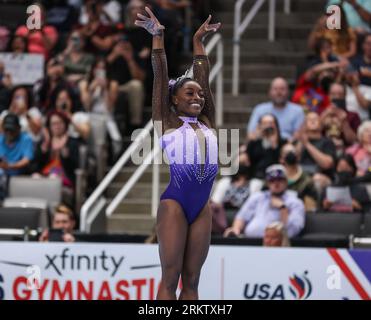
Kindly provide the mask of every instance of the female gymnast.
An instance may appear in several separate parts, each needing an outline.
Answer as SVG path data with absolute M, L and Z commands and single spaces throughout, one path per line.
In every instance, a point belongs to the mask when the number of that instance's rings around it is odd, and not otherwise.
M 214 123 L 215 113 L 213 99 L 209 85 L 209 64 L 202 41 L 206 35 L 216 32 L 221 24 L 209 24 L 211 15 L 193 36 L 194 49 L 193 70 L 194 78 L 181 77 L 169 82 L 166 55 L 164 49 L 164 28 L 149 8 L 145 7 L 148 16 L 139 14 L 135 24 L 146 29 L 153 37 L 152 62 L 154 73 L 154 82 L 152 106 L 152 117 L 154 122 L 161 121 L 161 128 L 157 128 L 160 138 L 160 145 L 165 151 L 169 159 L 170 169 L 170 183 L 162 195 L 158 211 L 156 228 L 159 245 L 159 252 L 162 270 L 162 279 L 156 299 L 176 299 L 176 291 L 181 275 L 182 283 L 182 288 L 179 299 L 184 300 L 198 299 L 198 287 L 201 269 L 207 257 L 210 242 L 211 230 L 211 212 L 208 205 L 208 201 L 213 182 L 218 170 L 218 150 L 216 134 L 211 130 L 216 127 Z

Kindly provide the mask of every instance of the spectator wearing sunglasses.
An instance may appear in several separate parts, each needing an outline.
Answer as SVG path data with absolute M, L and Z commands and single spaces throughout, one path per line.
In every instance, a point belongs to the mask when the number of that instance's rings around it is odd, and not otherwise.
M 268 190 L 252 194 L 238 212 L 232 226 L 225 231 L 224 236 L 238 236 L 242 235 L 251 238 L 263 238 L 266 229 L 269 224 L 279 221 L 283 223 L 289 237 L 291 238 L 297 235 L 303 229 L 305 212 L 303 201 L 299 199 L 295 193 L 287 190 L 288 184 L 286 170 L 282 165 L 271 165 L 266 170 L 266 181 Z

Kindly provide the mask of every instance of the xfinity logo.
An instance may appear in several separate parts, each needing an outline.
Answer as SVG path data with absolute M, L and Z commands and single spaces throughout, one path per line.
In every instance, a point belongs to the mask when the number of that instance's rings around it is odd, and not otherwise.
M 124 256 L 117 258 L 113 256 L 108 256 L 104 250 L 102 251 L 100 255 L 75 255 L 69 252 L 68 254 L 69 248 L 65 248 L 60 255 L 45 255 L 47 260 L 47 264 L 44 270 L 53 269 L 58 275 L 63 276 L 63 271 L 78 271 L 82 270 L 91 271 L 103 271 L 110 272 L 112 278 L 115 275 L 121 266 L 124 259 Z

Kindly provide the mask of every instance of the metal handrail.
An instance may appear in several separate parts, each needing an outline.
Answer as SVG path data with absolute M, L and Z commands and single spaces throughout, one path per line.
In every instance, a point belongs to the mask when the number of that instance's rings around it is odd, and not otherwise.
M 87 232 L 87 220 L 89 217 L 89 211 L 96 202 L 103 194 L 107 188 L 116 176 L 131 157 L 132 153 L 140 146 L 140 142 L 149 134 L 153 127 L 153 123 L 150 119 L 142 131 L 131 144 L 128 148 L 104 178 L 87 200 L 83 205 L 80 212 L 80 231 Z
M 232 94 L 236 97 L 239 93 L 239 80 L 240 58 L 240 43 L 242 35 L 250 24 L 265 2 L 265 0 L 257 0 L 250 10 L 241 23 L 241 16 L 242 8 L 246 0 L 238 0 L 235 5 L 235 14 L 234 24 L 233 51 L 233 67 L 232 90 Z M 275 20 L 276 4 L 276 0 L 269 0 L 269 10 L 268 33 L 268 40 L 272 42 L 275 41 Z M 289 15 L 290 12 L 290 0 L 285 0 L 284 5 L 284 12 Z
M 154 218 L 157 213 L 159 195 L 160 175 L 159 166 L 156 161 L 152 161 L 160 154 L 161 150 L 158 145 L 158 140 L 155 136 L 153 150 L 148 154 L 141 165 L 136 170 L 120 191 L 111 202 L 109 206 L 106 209 L 106 215 L 107 217 L 111 216 L 116 209 L 151 163 L 153 163 L 152 188 L 152 197 L 151 214 Z M 217 77 L 216 110 L 216 123 L 219 127 L 223 121 L 223 46 L 221 34 L 215 34 L 208 43 L 205 48 L 206 54 L 209 54 L 217 46 L 217 61 L 210 71 L 209 79 L 210 85 Z

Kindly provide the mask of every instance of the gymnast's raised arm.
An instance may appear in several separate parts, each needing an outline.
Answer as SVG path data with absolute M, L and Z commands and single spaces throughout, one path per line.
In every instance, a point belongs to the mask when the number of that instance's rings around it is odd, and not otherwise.
M 171 110 L 169 104 L 170 104 L 169 97 L 169 83 L 167 61 L 164 46 L 164 27 L 158 20 L 150 9 L 147 6 L 145 9 L 149 16 L 148 17 L 138 13 L 138 18 L 135 22 L 136 25 L 144 28 L 153 36 L 152 47 L 152 63 L 154 74 L 153 94 L 152 101 L 152 117 L 153 121 L 161 121 L 167 124 L 169 120 Z M 163 127 L 164 130 L 168 129 Z
M 214 33 L 219 29 L 221 25 L 220 23 L 214 24 L 209 24 L 211 18 L 210 14 L 208 18 L 201 26 L 194 35 L 193 40 L 193 45 L 194 49 L 193 56 L 193 68 L 194 80 L 198 82 L 201 86 L 204 92 L 205 100 L 205 104 L 203 109 L 201 113 L 208 119 L 212 128 L 215 128 L 215 109 L 213 97 L 211 91 L 209 84 L 209 79 L 210 67 L 208 57 L 207 57 L 203 42 L 204 38 L 209 34 Z

